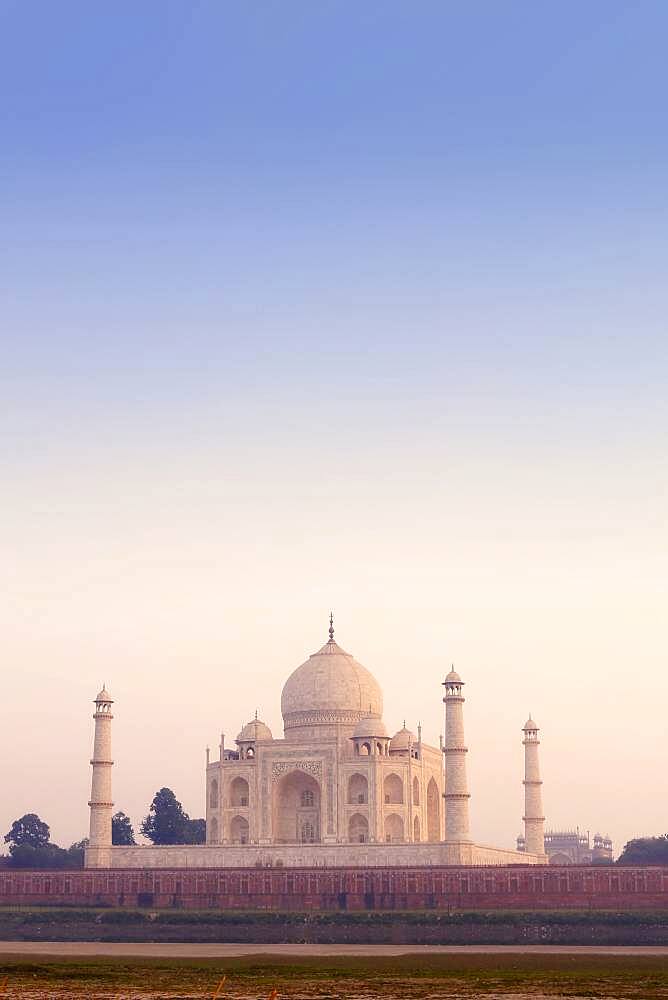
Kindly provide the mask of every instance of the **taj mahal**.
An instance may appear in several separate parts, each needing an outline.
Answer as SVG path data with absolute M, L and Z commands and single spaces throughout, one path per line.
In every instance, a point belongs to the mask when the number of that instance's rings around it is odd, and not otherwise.
M 453 668 L 444 679 L 445 736 L 436 747 L 424 742 L 420 725 L 415 734 L 404 724 L 391 735 L 383 719 L 383 691 L 372 674 L 335 641 L 332 616 L 326 643 L 288 676 L 281 699 L 284 734 L 277 739 L 257 715 L 242 727 L 232 747 L 226 747 L 223 735 L 216 760 L 207 752 L 205 780 L 206 810 L 206 845 L 113 846 L 111 834 L 112 801 L 111 698 L 105 686 L 96 698 L 89 843 L 85 863 L 88 868 L 201 868 L 287 866 L 373 866 L 546 864 L 537 727 L 530 717 L 522 730 L 525 753 L 525 803 L 523 851 L 479 845 L 471 839 L 464 725 L 464 682 Z

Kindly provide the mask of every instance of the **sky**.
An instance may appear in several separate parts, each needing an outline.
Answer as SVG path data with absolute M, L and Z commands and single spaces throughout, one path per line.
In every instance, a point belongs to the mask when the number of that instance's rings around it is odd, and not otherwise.
M 279 736 L 281 688 L 291 671 L 325 642 L 331 608 L 338 642 L 372 671 L 384 689 L 387 729 L 422 723 L 424 740 L 436 745 L 443 729 L 442 680 L 453 662 L 464 680 L 473 837 L 480 842 L 512 847 L 523 815 L 521 728 L 530 711 L 540 726 L 546 825 L 609 833 L 618 851 L 629 838 L 668 831 L 666 713 L 668 254 L 667 6 L 659 2 L 326 2 L 47 2 L 0 0 L 0 829 L 25 812 L 38 812 L 64 846 L 87 835 L 93 699 L 104 680 L 114 698 L 114 800 L 138 825 L 158 787 L 171 786 L 191 816 L 203 815 L 205 746 L 231 741 L 256 710 Z

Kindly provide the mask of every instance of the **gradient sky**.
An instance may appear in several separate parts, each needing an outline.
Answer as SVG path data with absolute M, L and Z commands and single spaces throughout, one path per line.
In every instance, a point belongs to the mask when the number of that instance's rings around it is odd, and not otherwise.
M 666 716 L 668 259 L 666 3 L 300 2 L 0 2 L 0 629 L 3 663 L 0 708 L 0 835 L 25 811 L 38 811 L 64 845 L 87 834 L 93 697 L 104 679 L 116 699 L 114 801 L 138 822 L 159 786 L 172 786 L 192 816 L 204 813 L 203 752 L 224 728 L 229 742 L 256 710 L 279 735 L 281 686 L 289 673 L 325 641 L 330 607 L 341 645 L 372 670 L 384 689 L 389 730 L 423 721 L 424 738 L 435 744 L 442 729 L 441 682 L 452 661 L 465 680 L 473 837 L 508 846 L 522 829 L 522 726 L 530 710 L 541 727 L 547 825 L 608 831 L 616 842 L 668 830 Z

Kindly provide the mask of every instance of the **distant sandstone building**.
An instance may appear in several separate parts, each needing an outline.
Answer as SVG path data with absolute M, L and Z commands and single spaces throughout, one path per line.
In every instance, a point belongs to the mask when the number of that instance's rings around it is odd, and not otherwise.
M 383 692 L 372 674 L 336 643 L 331 616 L 328 641 L 289 676 L 281 696 L 284 736 L 277 739 L 257 716 L 241 728 L 232 749 L 221 739 L 218 760 L 211 761 L 207 750 L 206 783 L 206 845 L 114 847 L 111 841 L 111 711 L 112 699 L 104 687 L 96 699 L 90 846 L 85 854 L 87 868 L 119 867 L 392 866 L 510 864 L 546 864 L 537 727 L 530 718 L 524 728 L 525 764 L 525 851 L 479 846 L 471 840 L 463 711 L 463 681 L 453 669 L 445 679 L 445 742 L 438 748 L 423 741 L 420 725 L 416 734 L 404 725 L 391 737 L 383 720 Z
M 557 865 L 603 863 L 613 861 L 613 844 L 611 839 L 598 833 L 594 834 L 593 845 L 590 839 L 589 833 L 581 833 L 577 827 L 575 830 L 546 830 L 544 837 L 544 848 L 550 864 Z M 521 834 L 517 839 L 517 850 L 524 853 L 526 844 L 525 837 Z

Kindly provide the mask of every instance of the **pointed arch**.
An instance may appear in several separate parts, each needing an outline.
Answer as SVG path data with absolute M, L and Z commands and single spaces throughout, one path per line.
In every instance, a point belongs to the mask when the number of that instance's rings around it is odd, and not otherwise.
M 368 819 L 363 815 L 359 813 L 355 813 L 349 820 L 348 838 L 351 843 L 364 843 L 368 841 L 369 837 L 369 828 Z
M 384 778 L 384 800 L 386 804 L 402 804 L 404 800 L 403 786 L 403 782 L 397 773 L 391 773 Z
M 438 787 L 433 777 L 429 781 L 427 788 L 427 839 L 431 842 L 437 842 L 441 840 L 440 827 L 440 795 Z
M 386 842 L 395 843 L 404 841 L 404 822 L 402 817 L 396 813 L 390 813 L 385 819 L 385 836 Z
M 247 781 L 241 777 L 237 777 L 231 782 L 230 789 L 230 805 L 237 807 L 247 807 L 249 804 L 249 786 Z
M 348 794 L 347 799 L 349 804 L 363 804 L 368 802 L 368 782 L 366 777 L 358 772 L 350 776 L 348 783 Z
M 236 816 L 231 820 L 230 827 L 230 839 L 233 844 L 246 844 L 250 841 L 248 839 L 249 833 L 249 827 L 248 820 L 242 816 Z
M 312 776 L 301 770 L 294 770 L 281 778 L 273 787 L 272 816 L 273 835 L 275 843 L 319 843 L 321 838 L 321 789 L 319 784 Z

